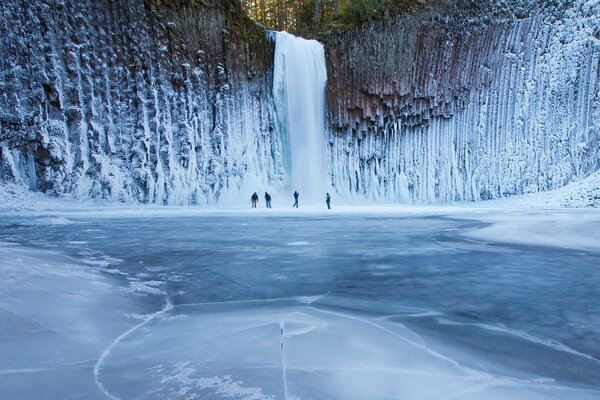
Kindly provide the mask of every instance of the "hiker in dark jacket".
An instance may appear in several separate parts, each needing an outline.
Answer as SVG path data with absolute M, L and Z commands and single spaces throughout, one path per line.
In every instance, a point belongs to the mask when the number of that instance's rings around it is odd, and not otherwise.
M 256 208 L 257 207 L 257 203 L 259 199 L 259 198 L 256 192 L 253 192 L 255 193 L 251 196 L 252 208 Z
M 267 193 L 269 192 L 265 192 L 265 196 L 266 206 L 267 208 L 271 208 L 271 198 L 270 194 Z
M 294 197 L 295 201 L 293 205 L 293 207 L 299 208 L 298 207 L 298 202 L 299 194 L 296 190 L 294 193 Z
M 330 204 L 331 198 L 329 193 L 326 193 L 326 200 L 327 208 L 330 209 L 331 209 Z

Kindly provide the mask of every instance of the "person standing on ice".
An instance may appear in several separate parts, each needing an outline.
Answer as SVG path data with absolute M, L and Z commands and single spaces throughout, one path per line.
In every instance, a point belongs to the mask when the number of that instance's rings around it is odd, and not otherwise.
M 255 193 L 251 196 L 252 208 L 256 208 L 257 207 L 257 203 L 259 199 L 259 198 L 256 192 L 253 192 Z
M 331 209 L 330 204 L 331 198 L 329 193 L 326 193 L 326 200 L 327 208 L 330 209 Z
M 298 202 L 299 194 L 296 190 L 294 193 L 294 197 L 295 201 L 293 205 L 293 207 L 298 208 Z
M 266 206 L 267 208 L 271 208 L 271 198 L 270 194 L 267 193 L 269 192 L 265 192 L 265 196 Z

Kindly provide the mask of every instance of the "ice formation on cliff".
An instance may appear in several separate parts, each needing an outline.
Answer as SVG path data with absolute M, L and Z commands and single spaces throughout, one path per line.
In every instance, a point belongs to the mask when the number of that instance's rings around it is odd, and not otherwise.
M 600 2 L 579 1 L 561 10 L 542 10 L 504 25 L 491 25 L 474 32 L 456 32 L 446 25 L 437 30 L 421 26 L 411 27 L 411 21 L 400 18 L 394 23 L 380 23 L 362 32 L 338 51 L 346 60 L 336 62 L 342 68 L 332 90 L 339 96 L 331 110 L 331 118 L 338 126 L 329 139 L 331 146 L 329 166 L 337 190 L 349 198 L 365 196 L 374 200 L 413 201 L 479 200 L 554 189 L 587 176 L 600 168 Z M 372 76 L 364 75 L 363 70 L 372 71 Z
M 108 3 L 89 0 L 60 2 L 7 0 L 3 2 L 0 23 L 3 33 L 0 38 L 0 180 L 21 182 L 35 189 L 56 193 L 173 205 L 210 203 L 220 199 L 226 201 L 255 187 L 274 185 L 283 180 L 283 169 L 278 161 L 279 143 L 273 131 L 270 72 L 273 49 L 262 30 L 249 21 L 236 17 L 237 37 L 227 30 L 230 23 L 227 10 L 234 3 L 214 1 L 211 5 L 185 4 L 176 9 L 166 4 L 159 7 L 146 7 L 144 2 L 120 0 Z

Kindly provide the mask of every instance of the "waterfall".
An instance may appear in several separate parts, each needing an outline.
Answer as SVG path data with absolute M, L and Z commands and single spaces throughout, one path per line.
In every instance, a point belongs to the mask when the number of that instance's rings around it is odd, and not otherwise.
M 289 177 L 289 190 L 299 192 L 301 202 L 312 203 L 324 201 L 325 193 L 328 189 L 324 153 L 325 121 L 325 87 L 327 78 L 323 45 L 317 41 L 299 38 L 285 32 L 276 32 L 276 41 L 273 90 L 278 127 L 284 146 L 284 160 Z

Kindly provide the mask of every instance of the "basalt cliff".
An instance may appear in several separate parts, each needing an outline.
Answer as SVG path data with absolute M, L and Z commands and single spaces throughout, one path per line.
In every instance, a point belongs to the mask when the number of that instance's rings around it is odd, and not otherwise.
M 283 190 L 290 175 L 285 160 L 287 140 L 276 122 L 273 88 L 274 36 L 245 17 L 235 2 L 227 0 L 31 0 L 4 0 L 0 10 L 0 100 L 0 181 L 16 181 L 43 192 L 172 205 L 236 201 L 261 188 Z M 323 38 L 328 77 L 324 152 L 331 191 L 348 200 L 420 202 L 487 199 L 554 189 L 600 170 L 600 3 L 589 0 L 530 2 L 514 0 L 485 3 L 485 7 L 446 9 L 429 4 L 415 11 L 365 23 L 349 31 L 332 33 Z
M 274 45 L 260 28 L 244 16 L 235 2 L 216 0 L 37 0 L 33 1 L 7 0 L 2 3 L 0 17 L 3 34 L 0 39 L 0 178 L 27 183 L 31 188 L 56 194 L 71 193 L 78 195 L 163 204 L 191 204 L 211 202 L 228 191 L 237 191 L 248 171 L 259 171 L 263 180 L 277 180 L 277 165 L 268 162 L 278 150 L 272 127 L 271 73 Z
M 405 201 L 476 200 L 555 189 L 600 169 L 600 3 L 592 1 L 567 2 L 513 2 L 509 7 L 499 2 L 482 14 L 466 9 L 444 14 L 432 9 L 366 24 L 353 31 L 331 37 L 328 42 L 329 102 L 330 128 L 329 139 L 330 169 L 335 187 L 347 194 L 355 193 L 378 199 Z

